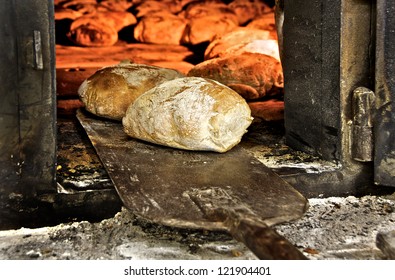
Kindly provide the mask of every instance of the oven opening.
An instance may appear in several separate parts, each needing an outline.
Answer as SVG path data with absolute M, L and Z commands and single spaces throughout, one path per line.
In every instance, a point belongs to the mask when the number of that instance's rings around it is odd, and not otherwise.
M 71 142 L 72 137 L 65 133 L 71 124 L 67 122 L 75 116 L 76 110 L 84 106 L 80 100 L 77 93 L 81 83 L 102 67 L 117 64 L 125 60 L 135 63 L 175 69 L 185 75 L 199 76 L 214 79 L 230 87 L 240 94 L 248 103 L 254 119 L 240 145 L 256 158 L 281 176 L 293 176 L 300 173 L 313 174 L 335 170 L 341 168 L 337 160 L 324 160 L 319 155 L 291 148 L 286 142 L 284 123 L 284 77 L 281 63 L 275 19 L 275 1 L 170 1 L 166 2 L 160 1 L 103 1 L 99 3 L 92 1 L 77 4 L 72 1 L 58 1 L 55 5 L 57 103 L 59 127 L 58 152 L 58 187 L 61 192 L 85 191 L 92 188 L 104 188 L 112 183 L 100 167 L 100 162 L 91 150 L 81 146 L 80 137 L 75 135 L 76 143 Z M 216 67 L 222 63 L 222 69 L 231 68 L 227 73 L 212 73 L 199 65 L 210 62 Z M 116 28 L 111 29 L 106 26 L 115 24 Z
M 254 120 L 238 145 L 255 158 L 308 197 L 371 193 L 385 189 L 372 187 L 373 128 L 369 125 L 372 115 L 369 89 L 374 89 L 374 59 L 375 47 L 372 41 L 375 35 L 372 28 L 376 23 L 374 4 L 362 5 L 358 13 L 352 11 L 352 4 L 333 8 L 315 5 L 306 10 L 301 8 L 297 0 L 284 6 L 283 1 L 187 1 L 93 1 L 81 3 L 74 1 L 55 1 L 56 65 L 58 127 L 58 164 L 57 168 L 58 192 L 66 194 L 113 188 L 112 182 L 79 122 L 76 118 L 77 111 L 87 113 L 77 93 L 81 84 L 101 68 L 121 63 L 132 63 L 174 69 L 183 75 L 202 77 L 216 80 L 234 90 L 247 102 Z M 370 37 L 356 38 L 352 34 L 370 31 Z M 342 20 L 352 22 L 350 26 L 342 24 Z

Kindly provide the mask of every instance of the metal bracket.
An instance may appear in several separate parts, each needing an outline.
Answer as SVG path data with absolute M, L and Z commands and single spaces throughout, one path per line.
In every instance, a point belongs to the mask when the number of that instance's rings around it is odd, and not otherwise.
M 41 32 L 36 30 L 34 30 L 33 42 L 34 44 L 34 68 L 38 70 L 42 70 L 44 69 L 43 64 L 42 44 L 41 39 Z
M 373 133 L 373 115 L 375 95 L 374 92 L 367 88 L 363 87 L 358 87 L 353 91 L 352 102 L 353 115 L 352 136 L 352 147 L 351 145 L 353 159 L 362 162 L 368 162 L 373 160 L 373 150 L 374 146 Z

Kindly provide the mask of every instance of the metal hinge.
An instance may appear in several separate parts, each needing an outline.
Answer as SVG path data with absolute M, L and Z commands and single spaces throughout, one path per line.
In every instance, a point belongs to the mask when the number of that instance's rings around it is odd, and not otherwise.
M 352 126 L 352 141 L 351 150 L 353 159 L 363 162 L 368 162 L 373 160 L 373 151 L 374 147 L 373 132 L 373 122 L 374 104 L 375 96 L 374 92 L 367 88 L 363 87 L 358 87 L 353 91 L 352 102 L 353 119 Z
M 33 34 L 34 52 L 34 68 L 38 70 L 42 70 L 44 69 L 43 62 L 42 47 L 41 36 L 41 32 L 36 30 L 35 29 Z

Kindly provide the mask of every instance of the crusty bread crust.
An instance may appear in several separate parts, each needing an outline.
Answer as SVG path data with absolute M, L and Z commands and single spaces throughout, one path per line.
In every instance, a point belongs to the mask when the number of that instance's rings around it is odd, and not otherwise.
M 84 81 L 79 88 L 78 93 L 82 102 L 84 103 L 86 110 L 98 116 L 116 120 L 121 120 L 130 104 L 139 96 L 148 90 L 165 81 L 185 76 L 176 70 L 146 65 L 140 64 L 123 63 L 116 65 L 102 68 L 93 75 Z
M 123 121 L 124 131 L 132 137 L 153 143 L 181 149 L 225 152 L 229 150 L 240 142 L 243 135 L 252 121 L 250 108 L 244 99 L 231 89 L 215 81 L 207 79 L 194 77 L 186 77 L 172 80 L 161 84 L 142 95 L 129 107 Z
M 258 53 L 241 53 L 243 54 L 232 55 L 208 60 L 196 65 L 188 72 L 188 76 L 204 77 L 218 81 L 223 84 L 228 86 L 237 92 L 247 100 L 258 99 L 267 96 L 276 95 L 282 93 L 283 85 L 283 74 L 281 64 L 278 60 L 270 56 Z

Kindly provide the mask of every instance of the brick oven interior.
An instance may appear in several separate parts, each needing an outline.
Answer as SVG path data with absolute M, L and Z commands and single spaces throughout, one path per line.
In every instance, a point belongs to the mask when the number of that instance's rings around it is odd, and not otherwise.
M 243 29 L 256 30 L 258 35 L 244 35 L 239 32 L 237 42 L 232 38 L 229 44 L 237 45 L 237 49 L 251 41 L 265 45 L 256 47 L 257 51 L 265 48 L 279 60 L 279 54 L 276 43 L 277 35 L 275 28 L 274 1 L 251 1 L 250 5 L 236 4 L 231 5 L 230 1 L 209 1 L 205 4 L 200 3 L 204 1 L 133 1 L 55 1 L 56 61 L 58 132 L 58 148 L 57 171 L 58 192 L 69 194 L 94 190 L 106 193 L 113 189 L 112 183 L 82 128 L 75 117 L 77 109 L 84 107 L 77 93 L 82 82 L 102 67 L 117 64 L 125 59 L 134 63 L 150 65 L 175 69 L 186 75 L 193 66 L 206 60 L 210 54 L 206 51 L 211 41 L 230 30 Z M 285 163 L 304 160 L 312 163 L 306 168 L 334 168 L 332 164 L 321 161 L 316 157 L 289 149 L 281 139 L 284 133 L 283 123 L 284 107 L 282 88 L 274 89 L 273 93 L 261 98 L 251 100 L 251 109 L 256 108 L 253 115 L 257 124 L 255 135 L 263 139 L 256 140 L 267 144 L 255 153 L 277 155 L 280 161 L 286 162 L 279 167 L 273 162 L 273 168 L 278 168 L 280 172 L 294 172 L 295 167 L 288 167 Z M 79 32 L 84 32 L 82 27 L 71 36 L 73 25 L 78 19 L 89 20 L 92 15 L 106 17 L 132 17 L 116 33 L 117 40 L 105 41 L 105 35 L 97 33 L 106 31 L 94 26 L 89 36 L 74 35 Z M 188 22 L 194 13 L 218 25 L 217 29 L 211 26 L 201 29 L 192 30 L 189 37 L 185 36 Z M 212 56 L 220 56 L 221 46 L 213 49 Z M 251 138 L 254 142 L 254 131 L 251 130 Z M 115 198 L 108 198 L 111 204 Z M 255 152 L 251 141 L 251 151 Z M 180 22 L 184 24 L 181 31 Z M 197 8 L 192 9 L 195 4 Z
M 203 1 L 185 0 L 149 1 L 136 0 L 54 0 L 54 12 L 56 67 L 56 194 L 43 192 L 39 196 L 39 202 L 24 201 L 16 192 L 10 199 L 19 203 L 22 208 L 2 211 L 8 218 L 2 224 L 0 234 L 0 259 L 256 259 L 255 255 L 243 244 L 234 240 L 227 232 L 187 229 L 162 225 L 140 217 L 125 208 L 102 161 L 76 116 L 84 107 L 78 95 L 78 89 L 82 82 L 101 68 L 125 61 L 175 69 L 186 75 L 195 65 L 215 58 L 241 55 L 243 51 L 268 54 L 281 65 L 280 51 L 272 45 L 279 40 L 275 20 L 275 0 L 245 1 L 211 0 Z M 263 96 L 246 98 L 255 120 L 242 140 L 242 147 L 308 198 L 310 207 L 301 219 L 275 226 L 276 230 L 295 245 L 309 259 L 395 259 L 395 200 L 392 187 L 382 186 L 378 188 L 361 176 L 345 178 L 348 173 L 341 171 L 345 162 L 306 150 L 290 147 L 286 136 L 284 120 L 284 80 L 279 87 L 273 85 Z M 231 32 L 255 30 L 257 34 L 227 42 L 219 41 Z M 272 71 L 270 80 L 278 79 L 278 73 L 283 74 L 281 68 Z M 206 26 L 193 25 L 193 20 L 204 22 Z M 365 170 L 366 166 L 358 166 L 357 170 Z M 343 184 L 347 185 L 343 190 L 338 186 Z M 194 4 L 201 9 L 192 10 Z M 78 28 L 78 21 L 85 27 Z

